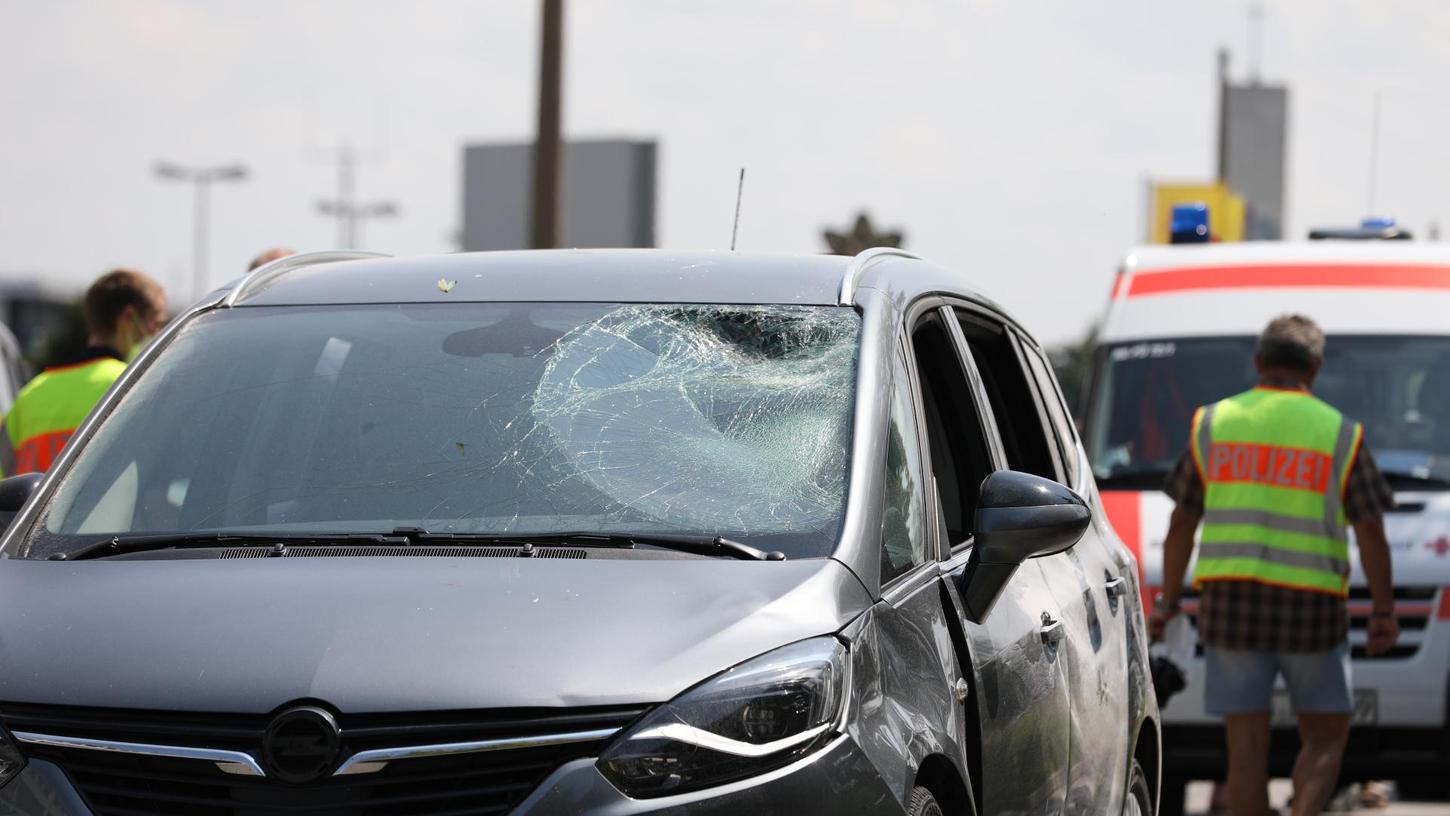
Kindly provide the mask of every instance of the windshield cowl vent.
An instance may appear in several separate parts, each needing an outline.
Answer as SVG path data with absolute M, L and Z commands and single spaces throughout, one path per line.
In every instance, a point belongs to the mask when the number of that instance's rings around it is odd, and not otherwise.
M 280 557 L 289 558 L 338 557 L 456 557 L 511 558 L 523 557 L 567 559 L 588 559 L 588 551 L 579 548 L 553 547 L 405 546 L 289 546 L 279 549 L 256 547 L 236 547 L 223 549 L 218 557 L 224 559 Z

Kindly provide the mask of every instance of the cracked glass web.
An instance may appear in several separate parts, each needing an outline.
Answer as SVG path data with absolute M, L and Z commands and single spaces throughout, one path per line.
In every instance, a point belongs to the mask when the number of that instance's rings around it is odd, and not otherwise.
M 752 308 L 628 306 L 611 312 L 563 337 L 552 355 L 535 392 L 533 414 L 575 471 L 614 503 L 668 526 L 774 534 L 819 527 L 840 512 L 844 490 L 848 410 L 854 370 L 857 322 L 850 312 L 790 307 Z

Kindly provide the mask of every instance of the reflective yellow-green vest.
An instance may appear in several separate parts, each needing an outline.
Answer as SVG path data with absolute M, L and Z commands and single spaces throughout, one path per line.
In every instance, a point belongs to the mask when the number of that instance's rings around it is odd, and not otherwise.
M 1194 583 L 1230 580 L 1255 582 L 1343 596 L 1348 590 L 1349 558 L 1343 496 L 1352 465 L 1362 440 L 1362 427 L 1306 391 L 1260 387 L 1197 410 L 1192 423 L 1191 449 L 1205 489 L 1204 516 Z
M 0 468 L 5 476 L 48 470 L 68 439 L 126 367 L 125 361 L 109 356 L 101 356 L 72 365 L 49 368 L 41 372 L 22 388 L 3 423 L 5 433 L 0 441 Z

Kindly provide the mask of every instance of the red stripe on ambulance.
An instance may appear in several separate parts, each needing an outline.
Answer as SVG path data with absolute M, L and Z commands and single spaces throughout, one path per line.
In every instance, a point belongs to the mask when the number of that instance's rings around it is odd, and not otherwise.
M 1450 289 L 1450 266 L 1422 264 L 1288 264 L 1213 266 L 1153 270 L 1134 273 L 1126 286 L 1117 286 L 1118 297 L 1129 298 L 1160 294 L 1199 290 L 1271 288 L 1375 288 L 1398 289 Z

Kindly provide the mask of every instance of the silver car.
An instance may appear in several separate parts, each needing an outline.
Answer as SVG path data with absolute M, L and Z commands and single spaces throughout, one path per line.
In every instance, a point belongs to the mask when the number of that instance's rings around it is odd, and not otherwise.
M 1105 521 L 1091 474 L 1043 352 L 1022 327 L 950 271 L 890 249 L 851 258 L 624 251 L 493 253 L 399 260 L 336 252 L 283 259 L 214 294 L 173 323 L 113 387 L 49 473 L 0 481 L 0 508 L 19 511 L 0 549 L 0 814 L 912 814 L 1146 814 L 1156 807 L 1160 749 L 1135 563 Z

